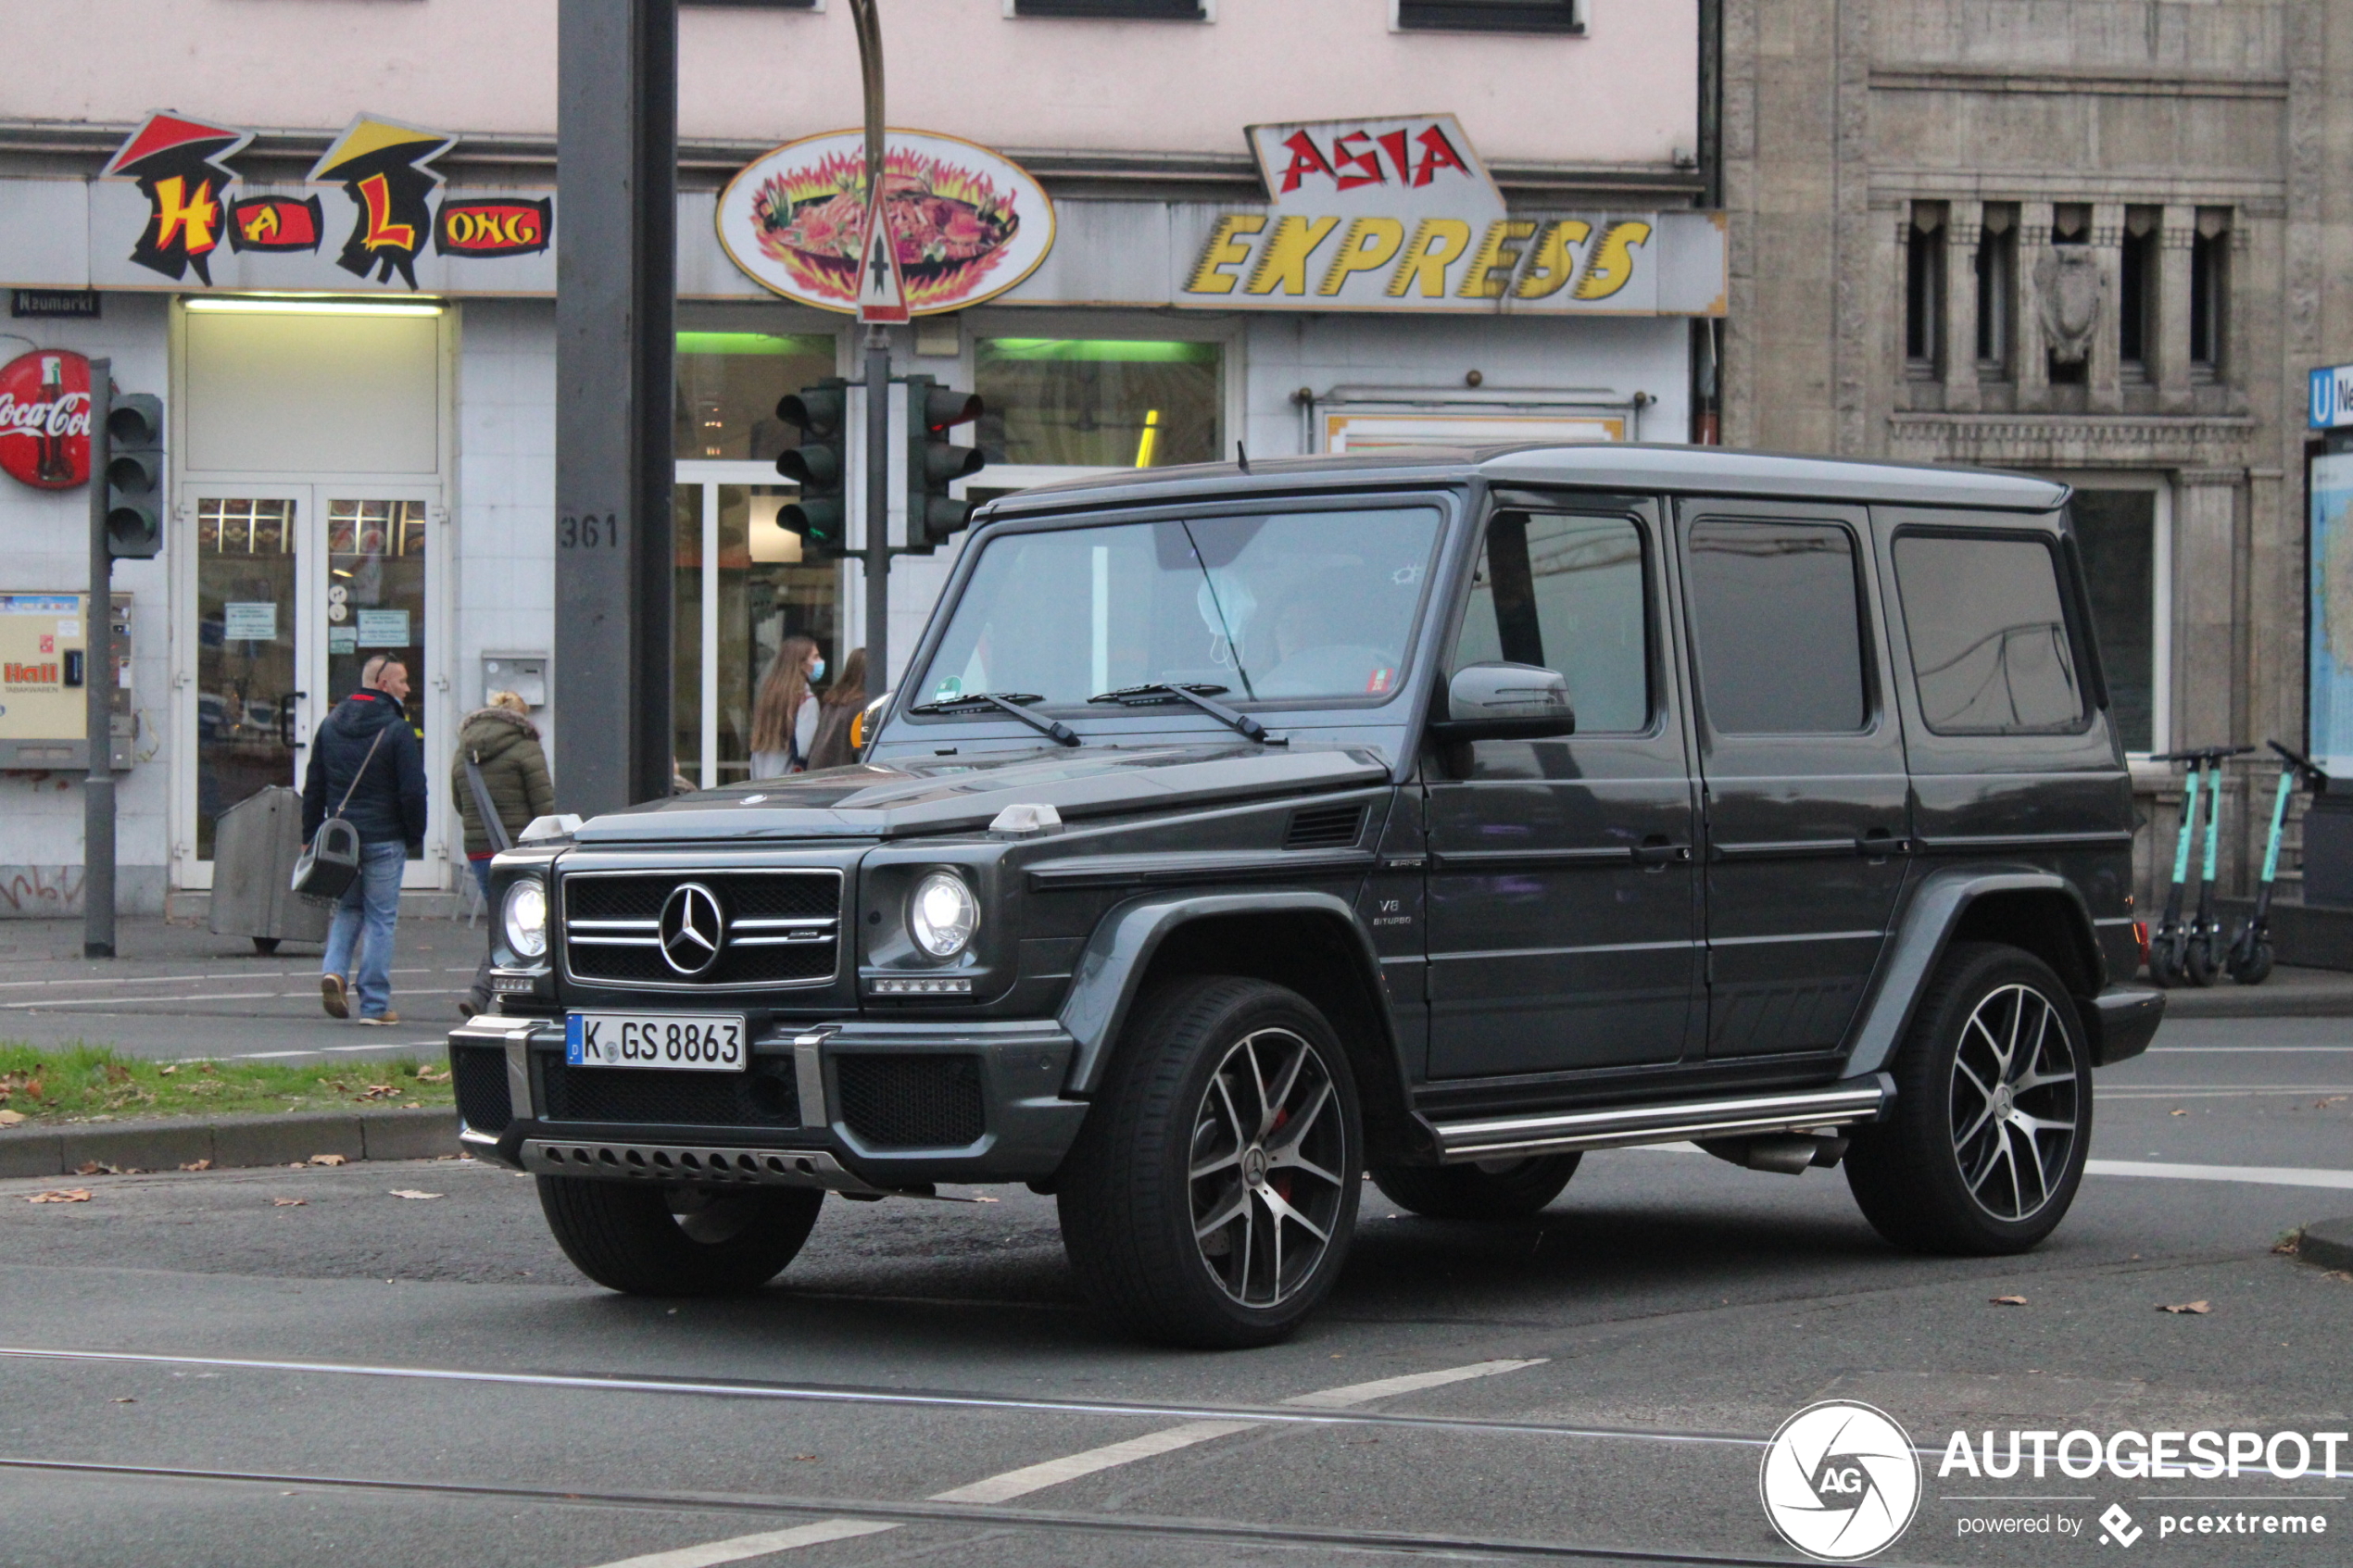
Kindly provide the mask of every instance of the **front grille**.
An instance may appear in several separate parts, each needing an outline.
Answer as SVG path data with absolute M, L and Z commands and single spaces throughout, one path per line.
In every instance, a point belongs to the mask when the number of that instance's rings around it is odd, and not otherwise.
M 1360 836 L 1366 806 L 1362 801 L 1339 805 L 1302 808 L 1292 813 L 1283 847 L 1288 850 L 1353 847 Z
M 986 1125 L 978 1058 L 967 1053 L 846 1053 L 835 1059 L 843 1123 L 864 1142 L 877 1148 L 963 1148 L 980 1139 Z
M 513 1118 L 505 1049 L 499 1047 L 462 1046 L 452 1047 L 452 1064 L 455 1093 L 461 1119 L 468 1127 L 486 1133 L 503 1133 Z
M 689 989 L 809 985 L 824 984 L 837 972 L 842 876 L 832 869 L 772 872 L 579 872 L 560 879 L 566 968 L 574 979 L 599 984 Z M 699 883 L 716 894 L 727 923 L 719 960 L 699 975 L 682 975 L 668 963 L 660 947 L 660 914 L 673 890 L 685 882 Z
M 800 1125 L 794 1062 L 786 1057 L 756 1057 L 745 1073 L 728 1073 L 649 1069 L 572 1067 L 557 1057 L 542 1058 L 540 1090 L 544 1119 L 554 1122 L 675 1126 L 776 1128 Z

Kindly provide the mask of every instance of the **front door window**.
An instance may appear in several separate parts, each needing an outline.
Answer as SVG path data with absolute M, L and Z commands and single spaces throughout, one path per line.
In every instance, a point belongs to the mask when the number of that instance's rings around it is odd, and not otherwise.
M 296 498 L 245 496 L 200 497 L 195 508 L 197 540 L 196 849 L 198 859 L 210 860 L 219 815 L 266 787 L 296 784 L 298 692 L 296 532 L 301 521 Z

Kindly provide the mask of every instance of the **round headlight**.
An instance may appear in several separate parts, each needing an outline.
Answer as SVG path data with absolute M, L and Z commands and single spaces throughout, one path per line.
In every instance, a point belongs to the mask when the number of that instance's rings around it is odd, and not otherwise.
M 917 884 L 911 902 L 909 921 L 911 934 L 921 949 L 937 959 L 954 958 L 971 944 L 978 924 L 979 908 L 964 879 L 950 872 L 935 871 L 923 877 Z
M 544 884 L 536 878 L 525 878 L 511 884 L 505 894 L 501 909 L 502 928 L 508 947 L 516 956 L 535 960 L 545 955 L 547 946 L 547 907 Z

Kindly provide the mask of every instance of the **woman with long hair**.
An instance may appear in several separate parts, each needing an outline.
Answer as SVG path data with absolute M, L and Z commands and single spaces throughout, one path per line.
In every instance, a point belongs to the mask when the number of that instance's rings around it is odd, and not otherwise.
M 849 737 L 853 721 L 865 705 L 865 651 L 862 648 L 849 652 L 835 683 L 823 696 L 815 737 L 809 754 L 809 768 L 814 770 L 846 765 L 858 759 Z
M 754 700 L 750 738 L 751 779 L 772 778 L 805 770 L 816 735 L 820 706 L 810 686 L 824 674 L 824 662 L 815 641 L 801 633 L 786 636 L 760 682 Z

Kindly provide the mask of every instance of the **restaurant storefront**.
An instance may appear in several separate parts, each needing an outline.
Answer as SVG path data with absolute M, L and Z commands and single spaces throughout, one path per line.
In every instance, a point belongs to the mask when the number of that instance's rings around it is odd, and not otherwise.
M 121 787 L 124 907 L 209 887 L 219 815 L 265 784 L 297 783 L 309 735 L 377 651 L 407 659 L 434 780 L 464 716 L 497 688 L 522 690 L 543 732 L 562 723 L 553 632 L 554 242 L 563 217 L 547 189 L 440 176 L 457 139 L 361 117 L 303 170 L 244 158 L 245 131 L 157 115 L 85 180 L 0 180 L 0 280 L 18 294 L 17 334 L 31 346 L 113 356 L 117 384 L 166 399 L 170 513 L 160 559 L 122 563 L 115 583 L 131 596 L 133 769 Z M 1713 213 L 1564 209 L 1496 185 L 1452 116 L 1252 128 L 1265 190 L 1258 200 L 1049 194 L 1016 164 L 952 138 L 893 138 L 892 169 L 932 227 L 902 241 L 918 319 L 894 341 L 895 369 L 980 393 L 987 470 L 966 483 L 972 497 L 1108 470 L 1443 442 L 1689 439 L 1694 320 L 1723 310 L 1724 234 Z M 841 182 L 840 135 L 786 144 L 719 187 L 681 192 L 675 402 L 674 760 L 686 781 L 706 787 L 749 777 L 753 693 L 786 637 L 810 636 L 835 677 L 865 633 L 855 565 L 809 559 L 775 516 L 794 494 L 774 464 L 795 433 L 775 418 L 779 396 L 852 368 L 855 333 L 814 257 L 824 176 Z M 79 797 L 59 773 L 0 775 L 0 880 L 51 891 L 0 897 L 0 915 L 69 907 Z M 0 483 L 9 594 L 80 587 L 84 494 Z M 891 646 L 908 650 L 952 561 L 953 546 L 893 569 Z M 431 831 L 407 885 L 454 889 L 455 814 L 436 786 Z

